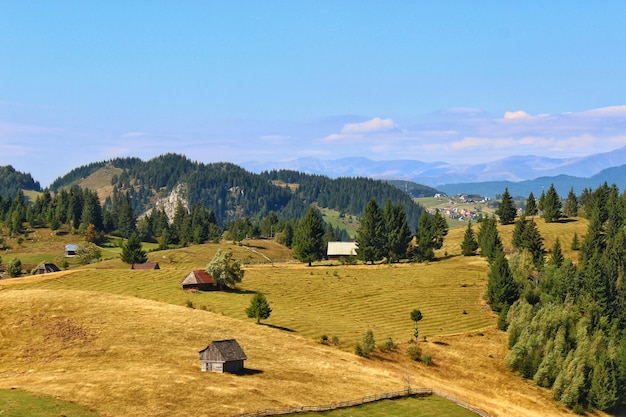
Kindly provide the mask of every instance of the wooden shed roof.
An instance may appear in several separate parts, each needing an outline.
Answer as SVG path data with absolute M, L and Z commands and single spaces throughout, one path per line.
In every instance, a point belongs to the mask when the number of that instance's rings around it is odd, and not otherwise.
M 193 270 L 185 277 L 181 284 L 183 285 L 204 284 L 215 284 L 215 282 L 212 278 L 206 271 L 202 270 Z
M 205 352 L 209 350 L 213 349 L 218 352 L 224 362 L 234 361 L 247 360 L 247 357 L 241 347 L 235 339 L 230 339 L 228 340 L 224 340 L 214 341 L 206 348 L 200 351 L 199 352 L 201 356 Z
M 356 242 L 328 242 L 327 253 L 328 256 L 352 256 L 356 255 L 356 250 L 357 246 Z
M 158 262 L 155 262 L 147 261 L 143 263 L 134 263 L 131 265 L 131 269 L 142 270 L 147 270 L 160 269 Z
M 60 270 L 55 264 L 51 263 L 40 263 L 35 269 L 33 273 L 34 274 L 41 274 L 55 272 L 59 272 Z

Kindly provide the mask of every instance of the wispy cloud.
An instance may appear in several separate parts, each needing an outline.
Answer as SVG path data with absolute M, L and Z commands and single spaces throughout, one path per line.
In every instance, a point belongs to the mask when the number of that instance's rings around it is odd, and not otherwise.
M 359 123 L 349 123 L 345 125 L 342 130 L 342 133 L 347 134 L 371 133 L 378 132 L 390 131 L 396 129 L 396 125 L 392 119 L 382 119 L 378 117 L 375 117 L 367 121 Z

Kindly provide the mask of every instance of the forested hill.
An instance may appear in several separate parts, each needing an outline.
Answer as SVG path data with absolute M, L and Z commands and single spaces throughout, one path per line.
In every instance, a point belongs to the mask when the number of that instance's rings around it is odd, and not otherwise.
M 74 184 L 109 164 L 122 170 L 120 174 L 112 177 L 113 194 L 128 193 L 135 212 L 139 214 L 151 209 L 157 199 L 168 196 L 174 189 L 179 189 L 189 206 L 199 204 L 213 210 L 220 224 L 224 224 L 231 219 L 247 217 L 261 219 L 273 211 L 287 220 L 302 217 L 311 203 L 359 216 L 368 201 L 373 196 L 382 206 L 388 198 L 394 203 L 401 202 L 412 228 L 416 228 L 421 209 L 407 194 L 386 182 L 362 178 L 350 178 L 330 179 L 324 176 L 303 174 L 291 171 L 282 171 L 258 174 L 251 173 L 232 163 L 198 163 L 178 154 L 169 153 L 144 161 L 134 158 L 120 159 L 95 163 L 75 169 L 65 176 L 58 179 L 51 186 L 52 191 Z M 297 184 L 289 188 L 285 184 Z
M 39 182 L 33 180 L 31 174 L 27 173 L 23 173 L 15 170 L 10 164 L 6 166 L 0 166 L 0 196 L 9 196 L 13 197 L 17 194 L 18 190 L 25 190 L 42 191 L 41 187 Z
M 339 211 L 358 215 L 362 213 L 368 201 L 373 197 L 382 207 L 388 198 L 393 202 L 401 202 L 411 228 L 415 230 L 422 208 L 412 200 L 409 194 L 386 182 L 360 177 L 354 178 L 342 177 L 334 179 L 319 175 L 302 173 L 288 170 L 279 170 L 277 171 L 264 172 L 259 175 L 270 181 L 281 183 L 287 186 L 292 185 L 294 195 L 298 201 L 302 201 L 308 204 L 317 203 L 320 207 L 325 207 Z

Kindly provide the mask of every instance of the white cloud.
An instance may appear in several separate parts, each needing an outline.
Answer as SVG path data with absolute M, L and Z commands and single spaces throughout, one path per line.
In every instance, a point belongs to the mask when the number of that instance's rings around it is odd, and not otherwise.
M 493 138 L 471 137 L 466 137 L 461 140 L 453 143 L 452 142 L 451 147 L 458 150 L 462 149 L 483 148 L 504 148 L 513 147 L 516 145 L 516 141 L 511 138 Z
M 626 105 L 620 105 L 618 106 L 612 106 L 594 109 L 583 112 L 580 114 L 587 115 L 596 117 L 600 116 L 601 117 L 626 117 Z
M 506 119 L 514 119 L 525 118 L 530 116 L 529 114 L 525 112 L 520 110 L 521 111 L 509 111 L 505 112 L 504 117 Z
M 393 120 L 389 118 L 387 119 L 383 119 L 376 117 L 367 121 L 359 123 L 349 123 L 345 125 L 342 129 L 341 133 L 347 134 L 362 133 L 369 133 L 386 131 L 390 131 L 396 129 L 397 127 Z

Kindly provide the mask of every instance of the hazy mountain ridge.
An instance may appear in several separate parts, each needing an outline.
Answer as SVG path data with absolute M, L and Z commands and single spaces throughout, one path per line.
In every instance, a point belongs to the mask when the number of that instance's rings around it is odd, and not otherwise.
M 242 167 L 253 172 L 258 172 L 276 169 L 288 169 L 302 172 L 328 176 L 332 178 L 343 176 L 362 176 L 380 179 L 406 180 L 438 188 L 445 184 L 502 181 L 517 182 L 552 176 L 567 175 L 579 177 L 590 177 L 607 168 L 618 166 L 626 163 L 626 146 L 612 151 L 574 158 L 554 158 L 525 155 L 512 156 L 486 163 L 470 164 L 452 164 L 440 161 L 430 163 L 414 160 L 398 160 L 376 161 L 364 157 L 342 158 L 335 160 L 321 160 L 313 157 L 274 162 L 259 162 L 253 161 L 242 163 Z

